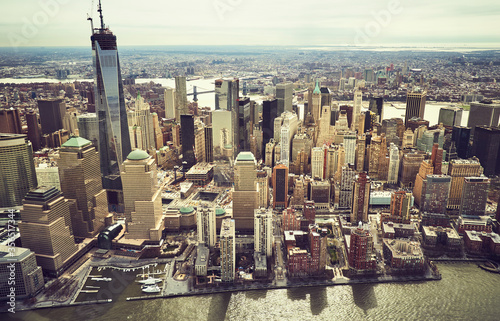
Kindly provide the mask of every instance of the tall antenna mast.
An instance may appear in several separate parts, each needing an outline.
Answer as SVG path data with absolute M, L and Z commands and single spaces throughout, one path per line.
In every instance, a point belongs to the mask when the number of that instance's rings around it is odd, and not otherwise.
M 101 29 L 104 29 L 104 25 L 102 11 L 101 4 L 101 0 L 99 0 L 99 6 L 98 11 L 100 15 L 101 27 Z

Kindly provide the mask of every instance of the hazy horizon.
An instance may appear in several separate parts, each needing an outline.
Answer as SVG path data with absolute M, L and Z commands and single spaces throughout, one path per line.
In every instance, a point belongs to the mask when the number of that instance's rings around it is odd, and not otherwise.
M 413 47 L 446 46 L 463 46 L 500 47 L 500 36 L 497 31 L 497 21 L 500 16 L 500 7 L 495 0 L 483 0 L 473 3 L 463 0 L 443 0 L 438 3 L 430 0 L 415 2 L 404 0 L 373 1 L 363 0 L 347 3 L 328 2 L 316 0 L 306 2 L 294 0 L 255 1 L 231 0 L 188 0 L 181 2 L 114 0 L 102 0 L 104 22 L 117 37 L 119 46 L 142 46 L 227 45 L 315 47 L 344 46 L 397 46 L 404 45 Z M 28 0 L 20 2 L 6 2 L 2 4 L 4 15 L 1 25 L 0 47 L 31 47 L 90 46 L 91 27 L 86 15 L 90 13 L 93 17 L 94 28 L 100 24 L 97 9 L 98 0 L 73 1 L 65 0 Z

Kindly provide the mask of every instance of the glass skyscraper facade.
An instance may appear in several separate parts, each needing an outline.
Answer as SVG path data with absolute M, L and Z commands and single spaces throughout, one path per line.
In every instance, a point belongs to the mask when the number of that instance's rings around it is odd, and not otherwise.
M 91 37 L 94 72 L 95 101 L 97 116 L 99 136 L 98 143 L 98 148 L 100 156 L 101 172 L 103 179 L 103 187 L 107 189 L 121 190 L 120 169 L 123 162 L 131 151 L 131 146 L 127 120 L 126 110 L 123 92 L 123 87 L 116 41 L 116 37 L 109 29 L 104 27 L 101 15 L 101 28 L 94 29 L 94 33 Z

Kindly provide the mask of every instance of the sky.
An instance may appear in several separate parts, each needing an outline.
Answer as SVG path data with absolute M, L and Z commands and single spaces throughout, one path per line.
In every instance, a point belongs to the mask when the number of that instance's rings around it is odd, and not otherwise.
M 453 44 L 471 46 L 480 43 L 500 48 L 500 6 L 496 0 L 333 0 L 136 0 L 102 0 L 104 22 L 117 37 L 118 46 L 161 45 L 253 45 L 276 46 L 368 46 L 405 44 L 415 46 L 430 44 Z M 2 0 L 0 6 L 2 17 L 0 21 L 0 47 L 45 46 L 89 46 L 91 29 L 86 13 L 92 14 L 95 27 L 100 23 L 97 8 L 98 0 Z

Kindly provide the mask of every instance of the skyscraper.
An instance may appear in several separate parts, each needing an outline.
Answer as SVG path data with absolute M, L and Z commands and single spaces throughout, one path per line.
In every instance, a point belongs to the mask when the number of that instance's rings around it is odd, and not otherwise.
M 446 208 L 450 189 L 451 177 L 447 175 L 427 175 L 427 181 L 422 192 L 421 202 L 420 207 L 421 212 L 438 213 L 446 213 Z
M 130 135 L 136 139 L 132 139 L 131 143 L 131 147 L 135 149 L 137 148 L 147 150 L 151 150 L 155 148 L 155 137 L 154 132 L 153 117 L 150 111 L 150 107 L 148 103 L 147 104 L 138 92 L 136 99 L 134 109 L 129 111 L 127 117 L 128 119 L 129 129 L 131 132 L 135 126 L 136 129 L 140 128 L 140 131 L 136 130 L 135 135 Z
M 165 118 L 170 119 L 176 118 L 175 93 L 175 89 L 170 87 L 167 87 L 164 92 Z
M 316 80 L 316 85 L 314 90 L 312 93 L 311 98 L 309 104 L 309 108 L 311 111 L 311 113 L 315 122 L 318 124 L 321 116 L 321 93 L 318 80 Z
M 289 111 L 290 112 L 292 111 L 293 91 L 293 84 L 291 83 L 281 83 L 276 85 L 276 97 L 277 101 L 278 115 L 279 115 L 285 111 Z
M 125 215 L 128 234 L 125 236 L 130 239 L 147 239 L 153 241 L 159 241 L 163 230 L 161 190 L 157 176 L 157 167 L 154 159 L 143 150 L 136 149 L 129 154 L 123 165 L 122 179 L 123 181 L 123 193 L 125 209 Z
M 263 150 L 265 150 L 265 147 L 271 138 L 274 138 L 274 120 L 278 115 L 277 102 L 277 98 L 272 100 L 267 100 L 263 101 L 262 108 L 262 123 L 263 145 Z
M 358 222 L 368 222 L 368 213 L 370 193 L 370 179 L 365 172 L 360 172 L 356 177 L 354 184 L 353 199 L 352 203 L 351 220 L 351 224 L 355 224 Z
M 231 118 L 232 138 L 231 138 L 233 146 L 233 155 L 237 155 L 238 151 L 238 142 L 240 141 L 239 134 L 239 105 L 238 101 L 239 97 L 239 79 L 219 79 L 215 81 L 215 109 L 217 110 L 221 109 L 226 110 L 231 112 Z
M 465 177 L 463 186 L 462 191 L 462 195 L 459 208 L 460 210 L 459 214 L 462 216 L 477 216 L 484 215 L 486 207 L 488 195 L 488 191 L 490 184 L 490 180 L 485 177 Z
M 273 171 L 273 209 L 280 208 L 286 208 L 288 205 L 288 167 L 282 164 L 274 166 Z
M 223 147 L 225 143 L 232 145 L 232 135 L 229 133 L 232 133 L 231 112 L 226 110 L 214 110 L 210 112 L 212 113 L 212 118 L 213 146 L 216 147 L 220 146 Z M 225 128 L 229 135 L 227 135 L 227 142 L 221 142 L 221 131 Z M 222 150 L 219 151 L 222 153 Z
M 313 149 L 312 147 L 311 164 L 311 175 L 313 179 L 317 178 L 320 179 L 324 179 L 325 177 L 325 170 L 326 154 L 327 152 L 326 147 L 314 147 Z
M 0 201 L 1 207 L 9 207 L 20 206 L 25 195 L 32 189 L 37 188 L 37 179 L 33 159 L 31 142 L 27 141 L 26 135 L 14 134 L 0 134 L 0 182 Z
M 64 128 L 63 123 L 63 119 L 66 113 L 66 108 L 65 104 L 62 99 L 40 99 L 37 101 L 40 117 L 41 122 L 42 134 L 50 134 L 54 132 Z
M 280 137 L 281 147 L 281 151 L 280 160 L 284 165 L 289 166 L 290 162 L 291 144 L 293 137 L 297 131 L 298 125 L 298 118 L 296 114 L 290 112 L 286 112 L 282 114 L 283 122 L 281 126 Z
M 464 178 L 469 177 L 478 177 L 482 175 L 483 169 L 478 159 L 474 157 L 470 159 L 461 159 L 451 160 L 449 164 L 448 174 L 451 176 L 451 181 L 450 190 L 449 194 L 447 207 L 450 209 L 459 209 L 462 201 L 463 196 Z
M 196 214 L 198 242 L 204 244 L 208 247 L 212 249 L 215 245 L 216 241 L 216 224 L 215 207 L 210 207 L 203 203 L 202 206 L 198 207 Z
M 399 156 L 399 149 L 394 143 L 390 143 L 389 154 L 389 162 L 388 177 L 387 179 L 388 183 L 395 184 L 397 183 L 398 179 L 400 161 Z
M 209 163 L 213 162 L 214 161 L 214 157 L 213 148 L 214 148 L 213 141 L 213 127 L 211 126 L 207 126 L 205 127 L 204 127 L 205 147 L 205 161 Z
M 69 264 L 69 259 L 74 255 L 78 248 L 75 243 L 72 230 L 70 210 L 70 202 L 63 197 L 62 193 L 53 187 L 40 186 L 26 194 L 21 212 L 21 220 L 19 223 L 19 229 L 23 246 L 35 252 L 37 260 L 37 264 L 41 266 L 45 274 L 55 277 L 59 276 Z
M 372 97 L 371 99 L 370 97 L 369 107 L 369 111 L 370 111 L 377 115 L 377 122 L 381 122 L 383 119 L 383 97 Z
M 235 228 L 240 231 L 251 231 L 254 227 L 254 211 L 258 205 L 258 193 L 256 187 L 257 170 L 256 172 L 257 161 L 251 152 L 240 152 L 236 158 L 234 165 L 234 180 L 233 203 L 233 216 L 235 223 Z
M 439 112 L 438 124 L 441 123 L 445 126 L 453 127 L 454 126 L 461 126 L 462 115 L 463 113 L 463 109 L 459 107 L 455 107 L 449 106 L 451 107 L 442 107 Z
M 464 159 L 468 158 L 469 152 L 470 141 L 471 133 L 471 127 L 454 126 L 452 132 L 452 139 L 455 143 L 455 144 L 457 151 L 457 156 L 460 158 Z
M 100 156 L 101 172 L 103 180 L 104 189 L 121 190 L 120 170 L 123 162 L 131 150 L 130 138 L 129 134 L 126 108 L 124 99 L 122 78 L 117 47 L 116 36 L 104 25 L 101 7 L 99 3 L 100 21 L 100 28 L 94 29 L 91 37 L 92 45 L 92 52 L 94 72 L 94 85 L 95 99 L 99 131 L 99 139 L 98 148 Z
M 28 129 L 28 139 L 32 144 L 33 151 L 37 151 L 42 148 L 41 147 L 41 130 L 39 122 L 39 118 L 36 112 L 32 111 L 26 113 L 26 121 Z
M 363 224 L 359 221 L 359 226 L 351 231 L 350 244 L 348 256 L 349 268 L 357 272 L 372 271 L 376 270 L 376 257 L 375 252 L 373 246 L 373 238 L 369 230 L 369 226 Z
M 274 236 L 273 233 L 273 228 L 272 209 L 258 208 L 260 209 L 255 209 L 254 224 L 254 251 L 264 254 L 268 257 L 272 257 L 272 248 Z
M 187 95 L 186 82 L 186 76 L 176 76 L 175 79 L 175 117 L 177 122 L 179 122 L 182 115 L 188 114 L 189 110 L 188 109 Z
M 99 130 L 98 131 L 99 125 L 98 127 L 97 117 L 96 113 L 86 113 L 88 114 L 79 115 L 77 118 L 77 123 L 79 132 L 79 136 L 91 141 L 96 148 L 98 148 Z
M 488 176 L 499 175 L 500 173 L 500 128 L 498 127 L 479 126 L 475 128 L 473 148 L 472 155 L 477 157 L 484 169 L 484 175 Z
M 92 237 L 101 231 L 104 226 L 104 220 L 108 213 L 108 207 L 106 191 L 102 187 L 102 182 L 100 173 L 99 156 L 97 152 L 90 141 L 80 137 L 73 137 L 63 144 L 60 150 L 60 158 L 58 162 L 61 189 L 66 199 L 70 199 L 76 202 L 76 212 L 72 216 L 73 235 L 81 237 Z
M 408 120 L 414 117 L 418 117 L 422 119 L 424 118 L 425 105 L 426 101 L 426 97 L 427 93 L 425 92 L 417 92 L 415 91 L 407 94 L 406 106 L 405 121 L 405 126 L 408 127 Z
M 480 102 L 472 102 L 470 105 L 470 109 L 468 121 L 467 126 L 471 128 L 471 135 L 473 136 L 475 132 L 476 126 L 498 126 L 500 117 L 500 104 L 495 104 L 490 101 L 484 101 Z
M 194 151 L 195 144 L 194 125 L 194 115 L 181 115 L 181 127 L 182 147 L 183 161 L 187 161 L 187 169 L 191 168 L 196 162 Z
M 390 208 L 391 216 L 396 217 L 400 217 L 402 220 L 402 222 L 410 222 L 410 213 L 412 194 L 401 190 L 396 192 L 392 193 L 391 198 Z
M 12 108 L 6 109 L 0 109 L 0 128 L 3 133 L 22 134 L 22 127 L 19 109 L 10 107 Z
M 220 232 L 220 244 L 221 266 L 221 278 L 222 282 L 232 282 L 235 278 L 236 268 L 235 229 L 235 221 L 228 218 L 222 221 Z
M 358 87 L 354 92 L 354 98 L 353 115 L 352 130 L 356 131 L 358 127 L 358 122 L 361 111 L 362 103 L 362 92 Z

